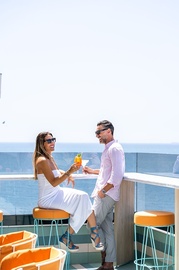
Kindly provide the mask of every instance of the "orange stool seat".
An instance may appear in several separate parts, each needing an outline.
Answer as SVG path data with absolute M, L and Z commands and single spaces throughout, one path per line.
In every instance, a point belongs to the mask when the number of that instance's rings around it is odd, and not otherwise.
M 148 210 L 146 211 L 139 211 L 134 214 L 134 231 L 135 253 L 135 260 L 134 262 L 136 266 L 136 270 L 140 269 L 154 269 L 158 270 L 163 269 L 161 270 L 171 269 L 174 265 L 174 236 L 173 232 L 174 222 L 175 217 L 173 212 Z M 156 230 L 155 228 L 162 228 L 162 227 L 166 228 L 165 235 L 166 233 L 164 244 L 164 248 L 157 253 L 156 244 L 157 240 L 155 240 L 155 236 Z M 139 256 L 138 244 L 137 235 L 137 227 L 143 227 L 142 243 L 141 250 L 141 255 Z
M 174 213 L 170 212 L 162 211 L 139 211 L 134 214 L 134 224 L 135 224 L 139 226 L 154 226 L 158 227 L 163 226 L 161 227 L 172 225 L 174 224 Z
M 0 209 L 0 225 L 1 229 L 0 232 L 2 235 L 3 231 L 3 213 Z
M 33 217 L 37 219 L 49 220 L 56 219 L 68 219 L 70 217 L 69 213 L 65 212 L 67 211 L 56 209 L 47 209 L 36 207 L 33 210 Z

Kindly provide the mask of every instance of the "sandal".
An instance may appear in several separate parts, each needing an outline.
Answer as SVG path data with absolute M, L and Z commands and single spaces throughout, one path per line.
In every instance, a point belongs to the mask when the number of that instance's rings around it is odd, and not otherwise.
M 73 252 L 77 252 L 79 249 L 79 247 L 73 244 L 72 240 L 71 239 L 71 233 L 70 235 L 68 231 L 66 231 L 59 239 L 60 243 L 65 247 L 62 248 L 66 249 L 67 247 L 68 251 Z
M 99 234 L 96 232 L 94 231 L 97 230 L 97 227 L 91 227 L 91 234 L 94 234 L 95 235 L 94 239 L 91 235 L 91 241 L 93 246 L 96 250 L 103 251 L 104 249 L 104 247 L 102 243 L 100 241 L 97 245 L 95 242 L 98 237 L 99 239 Z

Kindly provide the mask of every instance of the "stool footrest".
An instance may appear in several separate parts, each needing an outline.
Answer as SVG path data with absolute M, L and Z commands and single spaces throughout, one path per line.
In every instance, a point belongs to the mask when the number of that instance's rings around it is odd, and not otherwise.
M 156 269 L 160 268 L 158 269 L 162 268 L 162 270 L 164 270 L 166 268 L 167 270 L 169 266 L 170 267 L 174 266 L 174 263 L 172 259 L 168 260 L 163 258 L 157 258 L 158 265 L 155 265 L 153 262 L 157 259 L 152 257 L 148 257 L 144 259 L 146 260 L 145 261 L 141 258 L 134 261 L 134 264 L 141 267 L 146 267 L 150 269 L 156 268 Z

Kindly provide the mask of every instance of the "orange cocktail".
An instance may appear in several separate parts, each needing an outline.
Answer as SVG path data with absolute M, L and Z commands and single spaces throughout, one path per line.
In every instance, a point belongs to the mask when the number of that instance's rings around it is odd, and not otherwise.
M 76 155 L 74 159 L 74 163 L 75 163 L 79 166 L 83 165 L 82 164 L 82 155 L 80 153 Z

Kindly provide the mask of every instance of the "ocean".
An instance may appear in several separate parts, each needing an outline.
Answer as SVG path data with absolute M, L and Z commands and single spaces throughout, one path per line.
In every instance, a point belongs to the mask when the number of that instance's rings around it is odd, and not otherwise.
M 153 153 L 172 154 L 179 154 L 179 143 L 120 143 L 123 147 L 125 152 L 130 153 Z M 97 143 L 68 143 L 66 142 L 62 143 L 58 143 L 57 141 L 56 145 L 55 152 L 102 152 L 104 145 Z M 3 152 L 33 152 L 34 150 L 35 144 L 32 142 L 26 142 L 28 143 L 22 142 L 23 143 L 15 142 L 17 143 L 11 142 L 0 142 L 0 153 Z
M 173 166 L 179 152 L 179 144 L 175 143 L 167 144 L 126 144 L 122 144 L 124 149 L 126 160 L 126 172 L 139 172 L 143 173 L 168 175 L 173 173 Z M 30 180 L 0 180 L 0 208 L 4 213 L 6 215 L 28 215 L 32 213 L 32 209 L 37 205 L 38 195 L 38 184 L 36 180 Z M 32 157 L 34 149 L 34 143 L 0 143 L 0 175 L 17 174 L 33 174 Z M 83 159 L 88 160 L 88 166 L 99 169 L 101 156 L 104 146 L 97 143 L 56 143 L 56 148 L 53 155 L 60 169 L 67 170 L 73 162 L 74 157 L 78 152 L 82 153 Z M 150 209 L 159 210 L 174 211 L 174 191 L 173 189 L 141 184 L 136 184 L 136 192 L 137 196 L 136 203 L 136 210 Z M 90 196 L 94 187 L 96 179 L 79 179 L 75 181 L 75 188 L 86 191 Z M 67 187 L 66 182 L 63 185 Z M 161 203 L 161 195 L 163 199 Z

